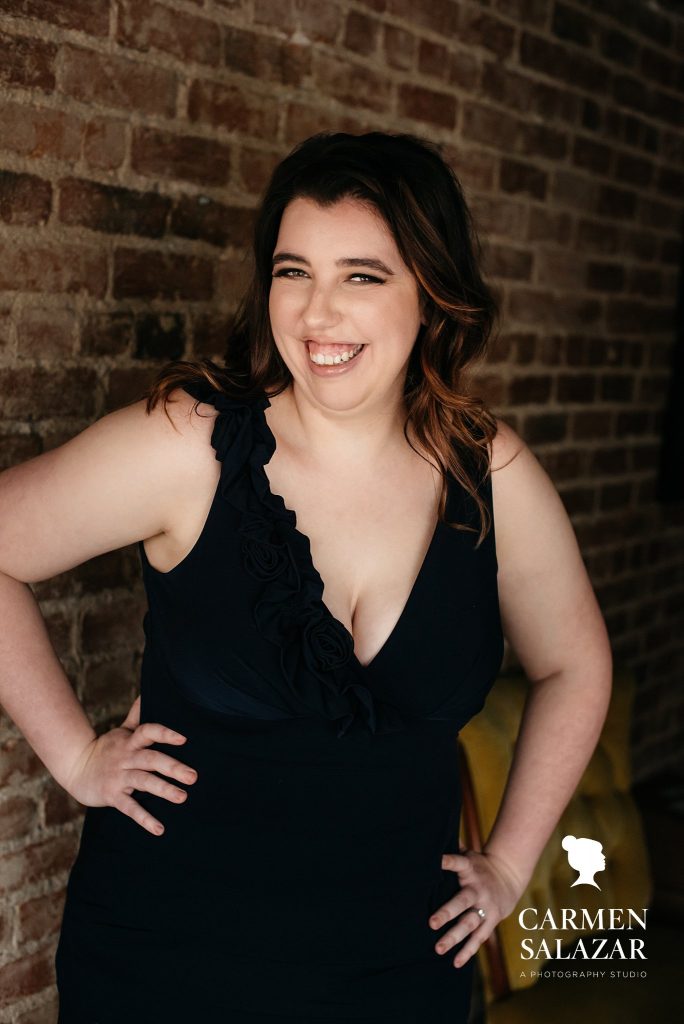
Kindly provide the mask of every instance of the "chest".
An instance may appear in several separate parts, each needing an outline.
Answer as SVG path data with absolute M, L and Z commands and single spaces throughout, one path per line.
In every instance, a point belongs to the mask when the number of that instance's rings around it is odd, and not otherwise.
M 439 472 L 409 448 L 409 454 L 389 461 L 376 472 L 336 472 L 314 474 L 279 449 L 265 468 L 273 492 L 282 496 L 287 507 L 296 513 L 298 530 L 309 539 L 312 561 L 324 584 L 323 600 L 330 613 L 344 625 L 353 636 L 356 657 L 363 666 L 371 663 L 398 625 L 432 543 L 436 529 L 441 480 Z

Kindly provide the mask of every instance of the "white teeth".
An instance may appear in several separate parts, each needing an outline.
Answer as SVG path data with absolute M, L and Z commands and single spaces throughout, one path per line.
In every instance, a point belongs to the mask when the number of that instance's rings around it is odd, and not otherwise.
M 354 348 L 340 353 L 334 356 L 321 353 L 315 354 L 309 351 L 310 360 L 319 365 L 334 365 L 346 362 L 355 357 L 361 350 L 365 346 L 359 345 Z

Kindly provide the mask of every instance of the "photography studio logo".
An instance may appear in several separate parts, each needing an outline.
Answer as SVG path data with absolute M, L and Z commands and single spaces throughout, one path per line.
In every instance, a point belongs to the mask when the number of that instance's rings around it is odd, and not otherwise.
M 595 874 L 605 870 L 606 862 L 602 844 L 595 840 L 588 838 L 577 838 L 571 835 L 566 835 L 562 841 L 562 848 L 566 851 L 569 866 L 579 873 L 577 879 L 572 883 L 572 887 L 579 885 L 591 885 L 600 890 L 600 886 L 594 879 Z
M 520 955 L 522 961 L 646 961 L 645 939 L 632 933 L 638 930 L 644 936 L 646 928 L 647 908 L 595 907 L 591 909 L 576 906 L 557 909 L 526 907 L 519 912 L 518 920 L 522 930 L 535 934 L 522 938 Z M 592 838 L 567 835 L 561 840 L 561 846 L 567 857 L 568 867 L 577 874 L 567 887 L 587 886 L 602 891 L 594 876 L 606 870 L 606 859 L 602 843 Z M 529 977 L 537 978 L 547 976 L 605 978 L 646 977 L 646 972 L 641 970 L 552 970 L 540 968 L 529 972 Z M 571 943 L 572 932 L 583 932 L 582 937 Z M 544 936 L 544 932 L 560 933 L 554 937 Z M 522 971 L 520 977 L 528 976 L 528 971 Z M 626 932 L 618 936 L 614 932 Z

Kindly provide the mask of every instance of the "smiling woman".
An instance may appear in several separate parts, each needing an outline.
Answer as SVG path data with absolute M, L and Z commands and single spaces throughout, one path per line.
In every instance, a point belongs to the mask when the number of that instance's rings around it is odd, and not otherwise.
M 110 414 L 65 445 L 0 479 L 6 528 L 0 536 L 0 584 L 40 578 L 136 540 L 148 599 L 140 694 L 121 726 L 98 738 L 63 687 L 60 720 L 53 695 L 1 694 L 11 714 L 67 790 L 87 807 L 77 860 L 71 870 L 56 960 L 61 1024 L 225 1020 L 235 1024 L 320 1024 L 345 1021 L 466 1024 L 475 951 L 515 905 L 595 743 L 608 699 L 606 635 L 569 522 L 553 486 L 521 440 L 470 393 L 465 369 L 485 352 L 497 307 L 479 272 L 474 235 L 458 181 L 435 147 L 410 135 L 323 133 L 300 144 L 276 168 L 255 220 L 255 274 L 231 327 L 224 363 L 179 361 L 164 367 L 141 401 Z M 461 851 L 457 733 L 483 706 L 501 665 L 505 630 L 535 682 L 511 788 L 484 852 Z M 57 552 L 35 542 L 35 536 L 57 537 Z M 49 708 L 50 723 L 35 723 L 40 707 Z M 47 508 L 51 529 L 38 529 Z M 170 755 L 184 741 L 182 762 Z

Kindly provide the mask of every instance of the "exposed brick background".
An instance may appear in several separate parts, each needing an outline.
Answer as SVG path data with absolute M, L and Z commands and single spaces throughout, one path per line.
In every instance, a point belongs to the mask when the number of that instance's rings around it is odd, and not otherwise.
M 518 430 L 546 466 L 570 513 L 611 634 L 615 660 L 633 666 L 640 680 L 632 749 L 635 777 L 644 778 L 677 763 L 683 714 L 682 506 L 658 502 L 655 487 L 664 406 L 675 337 L 674 315 L 682 239 L 684 13 L 674 0 L 354 0 L 0 0 L 0 426 L 4 467 L 62 443 L 100 416 L 135 398 L 158 365 L 176 357 L 221 356 L 225 325 L 247 278 L 244 250 L 254 209 L 272 166 L 298 141 L 318 130 L 410 130 L 439 141 L 461 179 L 483 241 L 486 273 L 503 299 L 503 332 L 478 380 L 493 409 Z M 0 717 L 0 1021 L 43 1024 L 55 1021 L 53 957 L 66 877 L 76 852 L 82 809 L 53 782 L 5 714 Z M 35 587 L 57 651 L 91 719 L 103 729 L 120 722 L 137 692 L 143 601 L 136 551 L 129 549 L 109 554 Z

